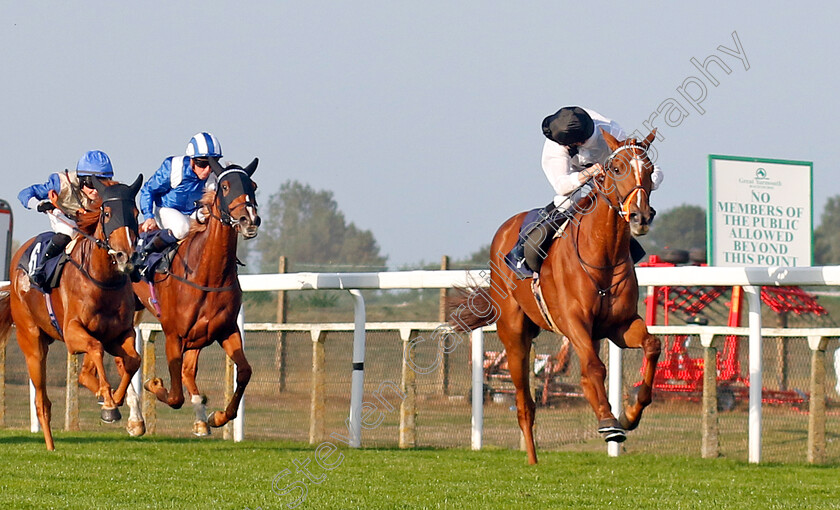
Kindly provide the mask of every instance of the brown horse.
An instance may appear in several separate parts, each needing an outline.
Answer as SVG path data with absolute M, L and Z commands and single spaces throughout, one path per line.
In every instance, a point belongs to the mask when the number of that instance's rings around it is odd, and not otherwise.
M 489 289 L 474 288 L 455 302 L 465 312 L 451 322 L 457 330 L 474 329 L 497 321 L 498 335 L 506 348 L 511 376 L 515 386 L 519 425 L 524 435 L 529 464 L 537 463 L 533 434 L 535 407 L 529 388 L 529 357 L 532 341 L 542 329 L 553 330 L 569 338 L 580 359 L 582 389 L 597 417 L 599 430 L 607 441 L 624 441 L 626 431 L 638 426 L 644 408 L 651 402 L 651 387 L 660 351 L 660 342 L 649 333 L 637 310 L 638 286 L 630 253 L 630 235 L 646 235 L 654 213 L 649 203 L 653 167 L 646 152 L 655 137 L 655 131 L 640 143 L 632 138 L 621 143 L 607 133 L 603 134 L 612 153 L 605 165 L 603 174 L 593 181 L 594 189 L 577 207 L 578 211 L 563 234 L 549 248 L 538 277 L 545 314 L 540 310 L 537 295 L 532 289 L 533 279 L 517 280 L 504 262 L 504 256 L 514 245 L 526 214 L 521 213 L 507 220 L 497 232 L 491 245 L 491 280 Z M 643 348 L 647 364 L 636 400 L 626 407 L 618 420 L 612 413 L 604 385 L 606 370 L 598 355 L 600 338 L 608 338 L 620 348 Z
M 211 158 L 211 165 L 217 180 L 216 190 L 206 193 L 201 205 L 207 214 L 205 223 L 193 225 L 190 234 L 181 242 L 166 273 L 155 275 L 154 285 L 141 281 L 134 285 L 135 293 L 144 307 L 158 316 L 165 336 L 165 347 L 170 375 L 171 389 L 167 391 L 160 377 L 147 381 L 144 387 L 169 406 L 178 410 L 184 403 L 182 378 L 197 414 L 192 433 L 201 436 L 210 434 L 208 426 L 219 427 L 236 417 L 237 409 L 251 375 L 251 368 L 244 354 L 237 319 L 242 300 L 242 292 L 238 282 L 236 250 L 238 232 L 248 239 L 255 237 L 260 223 L 255 196 L 256 184 L 250 179 L 258 164 L 257 158 L 245 168 L 235 165 L 223 168 Z M 227 356 L 237 364 L 236 389 L 224 412 L 216 411 L 207 419 L 204 397 L 200 395 L 195 380 L 200 349 L 219 341 Z
M 17 329 L 17 340 L 25 357 L 30 377 L 35 387 L 37 413 L 48 450 L 55 450 L 50 427 L 51 403 L 46 393 L 46 358 L 49 346 L 55 340 L 63 340 L 70 354 L 85 353 L 85 358 L 95 366 L 96 376 L 91 383 L 92 373 L 80 374 L 80 380 L 103 400 L 102 420 L 109 423 L 120 419 L 118 406 L 122 405 L 132 376 L 140 366 L 140 358 L 134 347 L 135 333 L 133 326 L 134 298 L 128 275 L 132 269 L 131 260 L 138 229 L 135 196 L 143 180 L 140 175 L 131 186 L 114 183 L 107 186 L 93 180 L 101 199 L 100 210 L 96 210 L 93 235 L 83 233 L 71 252 L 58 286 L 49 293 L 55 319 L 53 324 L 44 294 L 31 287 L 26 269 L 21 266 L 21 256 L 34 240 L 27 241 L 12 258 L 10 277 L 11 282 L 0 296 L 0 342 L 6 343 L 13 321 Z M 103 350 L 119 359 L 121 378 L 119 386 L 113 392 L 107 380 L 103 362 Z

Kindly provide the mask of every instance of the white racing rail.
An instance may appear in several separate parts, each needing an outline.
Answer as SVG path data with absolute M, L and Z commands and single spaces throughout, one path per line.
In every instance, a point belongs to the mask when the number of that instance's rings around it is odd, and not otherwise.
M 749 462 L 759 462 L 761 455 L 762 332 L 760 286 L 840 286 L 840 266 L 810 267 L 707 267 L 686 266 L 669 268 L 636 268 L 639 287 L 656 286 L 744 286 L 749 304 L 748 328 L 749 337 Z M 425 271 L 418 270 L 370 273 L 300 273 L 240 275 L 240 283 L 243 291 L 349 290 L 353 298 L 355 307 L 355 321 L 350 413 L 351 446 L 360 447 L 362 404 L 363 400 L 366 314 L 364 300 L 360 290 L 377 289 L 414 289 L 445 288 L 489 285 L 489 270 L 447 270 Z M 472 446 L 475 450 L 481 448 L 483 364 L 483 334 L 475 331 L 472 336 L 473 395 Z M 611 344 L 609 369 L 611 406 L 617 410 L 621 404 L 621 370 L 619 349 Z M 242 440 L 244 411 L 242 407 L 234 427 L 234 440 Z M 611 447 L 610 454 L 615 455 L 618 450 Z M 240 326 L 244 319 L 240 313 Z M 692 330 L 703 327 L 691 326 Z

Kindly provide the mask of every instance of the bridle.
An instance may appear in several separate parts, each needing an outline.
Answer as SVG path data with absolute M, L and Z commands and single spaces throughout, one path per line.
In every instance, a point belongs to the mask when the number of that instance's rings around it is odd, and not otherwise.
M 218 175 L 214 201 L 219 211 L 219 216 L 214 215 L 211 207 L 209 216 L 219 221 L 223 224 L 234 228 L 238 228 L 240 224 L 234 217 L 232 213 L 239 208 L 244 207 L 248 210 L 256 217 L 257 209 L 257 205 L 252 189 L 245 189 L 244 181 L 250 183 L 250 176 L 242 169 L 238 168 L 226 169 Z M 239 204 L 232 209 L 230 208 L 232 200 L 228 197 L 237 197 L 245 195 L 246 199 L 244 203 Z M 231 185 L 231 192 L 228 196 L 224 196 L 221 189 L 223 179 Z M 225 178 L 230 174 L 235 174 L 235 173 L 244 175 L 244 180 L 234 181 Z M 234 187 L 241 188 L 234 191 Z
M 104 239 L 100 239 L 83 231 L 75 225 L 70 225 L 75 232 L 93 243 L 96 248 L 107 250 L 109 255 L 118 253 L 111 246 L 108 240 L 113 232 L 119 228 L 124 227 L 134 227 L 134 231 L 137 232 L 137 226 L 136 217 L 134 217 L 134 225 L 125 222 L 127 216 L 123 218 L 123 224 L 115 225 L 109 225 L 105 223 L 105 204 L 111 202 L 127 202 L 133 205 L 135 201 L 124 198 L 114 197 L 102 201 L 98 223 L 102 230 Z
M 94 248 L 105 249 L 109 256 L 119 253 L 112 248 L 109 242 L 110 235 L 116 230 L 123 227 L 127 227 L 136 233 L 138 228 L 136 216 L 127 211 L 134 211 L 134 198 L 130 199 L 122 197 L 114 197 L 102 200 L 100 207 L 100 216 L 98 222 L 103 234 L 104 239 L 97 238 L 83 231 L 76 226 L 73 226 L 74 231 L 93 243 Z M 113 290 L 121 288 L 127 280 L 127 275 L 123 275 L 118 281 L 112 282 L 101 281 L 93 277 L 85 266 L 84 261 L 89 259 L 83 256 L 83 263 L 78 263 L 71 257 L 68 258 L 68 262 L 79 270 L 81 274 L 98 287 L 104 290 Z M 118 208 L 122 213 L 121 221 L 105 223 L 105 204 L 113 202 L 123 202 L 132 204 L 130 209 L 122 208 Z
M 594 181 L 599 193 L 607 199 L 610 207 L 618 213 L 626 222 L 630 222 L 630 216 L 629 207 L 633 200 L 637 198 L 639 194 L 644 194 L 649 200 L 648 191 L 642 186 L 642 181 L 641 168 L 643 164 L 641 156 L 633 152 L 631 160 L 626 163 L 632 167 L 632 169 L 636 184 L 629 192 L 626 197 L 622 197 L 617 187 L 613 187 L 617 197 L 618 205 L 616 206 L 610 199 L 610 191 L 604 189 L 603 182 L 596 179 Z M 644 154 L 640 155 L 647 158 L 647 149 L 640 145 L 632 144 L 618 147 L 609 155 L 604 165 L 605 169 L 609 169 L 612 165 L 614 159 L 624 150 L 640 150 Z M 635 161 L 639 162 L 638 166 L 631 164 Z
M 235 219 L 233 213 L 242 206 L 251 211 L 254 217 L 257 212 L 257 206 L 250 174 L 240 167 L 233 167 L 220 172 L 216 178 L 215 196 L 213 200 L 214 207 L 208 207 L 208 217 L 219 221 L 223 226 L 227 226 L 239 231 L 241 225 L 239 221 Z M 164 272 L 167 277 L 171 276 L 176 280 L 189 286 L 205 292 L 226 292 L 234 290 L 237 284 L 220 287 L 212 287 L 200 285 L 176 274 L 168 269 Z M 237 205 L 231 209 L 232 200 L 244 195 L 246 197 L 245 202 Z M 230 187 L 227 197 L 223 192 L 222 183 L 227 183 Z M 240 179 L 228 179 L 234 174 L 241 174 Z M 185 272 L 191 271 L 185 261 Z M 218 216 L 213 212 L 216 207 L 219 211 Z M 158 283 L 163 280 L 153 282 Z
M 642 185 L 641 166 L 642 157 L 634 152 L 628 165 L 632 166 L 636 184 L 624 198 L 615 186 L 607 190 L 602 179 L 592 179 L 597 193 L 603 197 L 610 208 L 629 224 L 630 220 L 629 204 L 641 193 L 648 197 L 648 193 Z M 584 261 L 580 251 L 579 242 L 577 238 L 580 234 L 582 228 L 578 227 L 576 234 L 572 239 L 577 257 L 584 271 L 596 287 L 598 295 L 603 298 L 607 296 L 611 290 L 626 280 L 630 274 L 630 270 L 625 271 L 623 277 L 605 288 L 601 288 L 596 278 L 590 273 L 589 268 L 597 270 L 613 270 L 625 263 L 623 260 L 607 266 L 597 266 Z M 614 159 L 624 150 L 641 150 L 643 156 L 647 156 L 647 149 L 641 145 L 631 144 L 618 147 L 609 155 L 604 165 L 605 171 L 610 169 Z M 611 198 L 613 192 L 616 196 L 618 205 L 614 204 Z M 632 165 L 632 161 L 638 161 L 640 165 Z M 593 197 L 593 208 L 595 198 Z

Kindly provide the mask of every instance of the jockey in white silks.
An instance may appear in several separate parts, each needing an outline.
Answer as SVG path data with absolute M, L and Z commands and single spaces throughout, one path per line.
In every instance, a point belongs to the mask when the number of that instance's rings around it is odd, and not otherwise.
M 602 129 L 621 142 L 627 138 L 619 124 L 594 111 L 571 105 L 543 119 L 542 130 L 546 138 L 542 154 L 542 168 L 556 194 L 554 200 L 539 212 L 538 220 L 528 226 L 521 234 L 517 243 L 504 260 L 519 278 L 530 277 L 530 269 L 525 260 L 525 244 L 530 241 L 528 236 L 535 235 L 531 239 L 540 239 L 534 243 L 550 242 L 562 222 L 557 223 L 558 213 L 569 209 L 592 190 L 589 180 L 601 174 L 611 152 L 602 133 Z M 653 190 L 657 189 L 663 180 L 663 172 L 655 165 L 651 177 Z M 631 252 L 635 262 L 644 256 L 644 251 L 635 239 L 631 239 Z

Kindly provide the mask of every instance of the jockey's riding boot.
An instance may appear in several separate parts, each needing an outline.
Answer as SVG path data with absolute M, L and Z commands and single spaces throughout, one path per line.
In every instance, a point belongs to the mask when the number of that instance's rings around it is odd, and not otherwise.
M 137 281 L 139 276 L 145 276 L 144 272 L 148 269 L 145 265 L 146 258 L 153 253 L 160 253 L 173 244 L 177 243 L 178 239 L 173 235 L 170 230 L 166 229 L 160 231 L 155 235 L 146 240 L 139 249 L 134 252 L 134 270 L 131 278 Z
M 554 202 L 552 202 L 539 211 L 537 219 L 521 231 L 517 244 L 513 248 L 505 257 L 505 262 L 514 273 L 517 278 L 522 279 L 528 278 L 538 271 L 544 258 L 550 242 L 557 230 L 558 226 L 553 214 L 556 209 Z
M 46 278 L 45 269 L 48 261 L 61 253 L 67 246 L 71 239 L 68 235 L 61 233 L 55 233 L 44 249 L 41 261 L 33 268 L 29 274 L 31 282 L 37 286 L 43 288 L 46 283 Z

